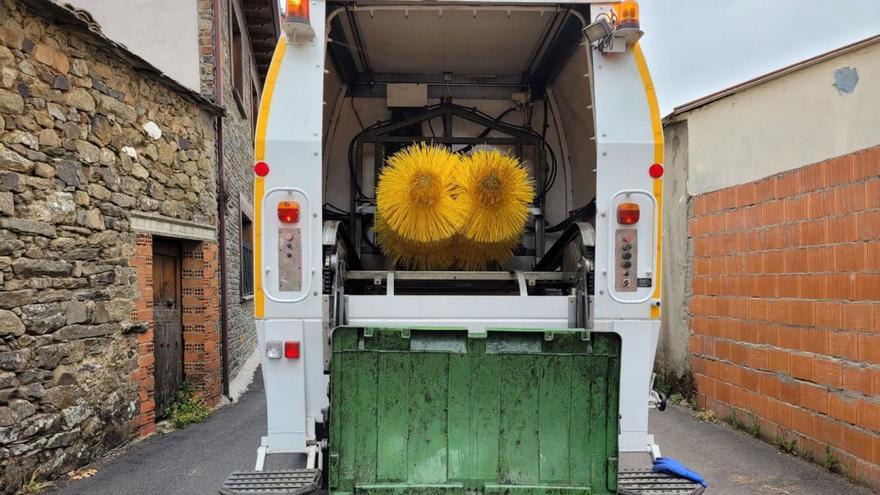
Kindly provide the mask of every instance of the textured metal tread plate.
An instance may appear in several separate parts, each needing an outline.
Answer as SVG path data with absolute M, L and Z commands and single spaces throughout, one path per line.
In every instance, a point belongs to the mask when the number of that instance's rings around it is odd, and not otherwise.
M 620 470 L 618 479 L 619 495 L 699 495 L 703 493 L 705 488 L 699 484 L 692 481 L 676 477 L 668 474 L 655 472 L 649 469 L 643 470 Z
M 309 469 L 292 470 L 237 472 L 232 473 L 223 484 L 219 491 L 220 495 L 302 495 L 311 493 L 317 490 L 320 484 L 320 470 Z

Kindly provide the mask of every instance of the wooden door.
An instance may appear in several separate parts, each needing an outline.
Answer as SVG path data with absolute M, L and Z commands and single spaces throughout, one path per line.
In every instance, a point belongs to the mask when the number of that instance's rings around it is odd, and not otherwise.
M 166 416 L 169 412 L 177 391 L 183 381 L 183 353 L 180 284 L 181 258 L 179 245 L 165 241 L 154 240 L 153 249 L 153 306 L 154 328 L 154 370 L 156 413 L 157 419 Z

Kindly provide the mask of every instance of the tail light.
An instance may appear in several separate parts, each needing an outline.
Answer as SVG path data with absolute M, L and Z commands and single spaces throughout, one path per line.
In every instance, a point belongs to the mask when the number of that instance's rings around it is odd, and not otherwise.
M 281 201 L 277 207 L 277 212 L 279 220 L 283 223 L 287 224 L 298 223 L 300 216 L 300 206 L 298 202 L 294 201 Z
M 636 203 L 622 203 L 618 206 L 617 213 L 617 219 L 619 224 L 626 225 L 632 225 L 637 223 L 640 218 L 640 206 Z
M 284 342 L 284 357 L 288 359 L 300 359 L 300 342 L 297 342 Z

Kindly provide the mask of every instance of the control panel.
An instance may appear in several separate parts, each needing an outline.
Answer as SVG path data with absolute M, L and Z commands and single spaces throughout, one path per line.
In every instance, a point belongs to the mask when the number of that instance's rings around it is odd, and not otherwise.
M 616 275 L 615 288 L 616 292 L 636 292 L 639 285 L 637 276 L 638 264 L 638 231 L 634 228 L 616 229 L 615 242 L 615 254 L 614 259 L 617 266 L 615 271 Z
M 298 292 L 302 290 L 303 279 L 302 266 L 302 237 L 300 228 L 292 227 L 279 228 L 278 264 L 279 282 L 279 290 L 282 292 Z

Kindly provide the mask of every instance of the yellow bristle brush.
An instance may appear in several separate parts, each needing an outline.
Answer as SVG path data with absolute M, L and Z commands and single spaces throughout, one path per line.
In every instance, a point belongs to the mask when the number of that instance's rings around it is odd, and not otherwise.
M 534 197 L 534 186 L 525 167 L 514 157 L 496 150 L 478 150 L 465 158 L 460 191 L 458 198 L 467 213 L 467 219 L 462 230 L 462 235 L 469 240 L 481 243 L 495 244 L 521 237 L 529 213 L 528 208 Z
M 380 176 L 377 188 L 377 211 L 393 233 L 406 240 L 426 244 L 438 243 L 450 240 L 462 227 L 466 218 L 466 211 L 461 203 L 455 197 L 457 187 L 456 176 L 461 170 L 461 158 L 442 147 L 422 143 L 405 148 L 390 157 Z

